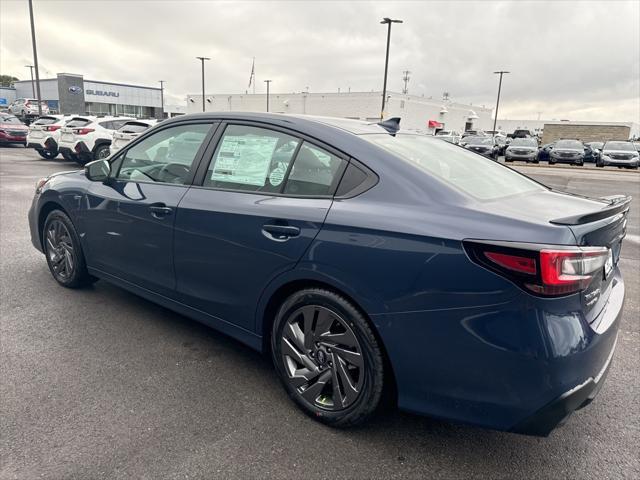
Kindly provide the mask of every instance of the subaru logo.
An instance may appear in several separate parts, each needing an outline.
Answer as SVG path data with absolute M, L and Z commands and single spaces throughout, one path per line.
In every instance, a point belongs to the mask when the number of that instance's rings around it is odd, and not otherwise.
M 82 92 L 82 88 L 78 86 L 70 86 L 69 89 L 68 89 L 71 94 L 76 95 L 80 94 Z

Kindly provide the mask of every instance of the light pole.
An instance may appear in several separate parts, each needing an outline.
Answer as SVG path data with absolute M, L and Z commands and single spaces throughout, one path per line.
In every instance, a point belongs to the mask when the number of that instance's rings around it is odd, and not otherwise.
M 264 80 L 264 81 L 266 84 L 267 91 L 266 94 L 266 112 L 269 112 L 269 99 L 270 83 L 273 81 L 271 80 Z
M 164 119 L 164 105 L 163 90 L 164 80 L 159 80 L 161 93 L 161 119 Z
M 382 96 L 381 119 L 382 120 L 384 116 L 385 103 L 386 99 L 386 95 L 387 77 L 388 72 L 389 50 L 390 46 L 391 24 L 394 23 L 403 23 L 403 20 L 393 19 L 386 17 L 379 23 L 388 25 L 387 38 L 386 53 L 385 62 L 384 79 Z
M 37 54 L 36 41 L 32 0 L 29 0 L 28 5 L 29 3 L 30 22 L 31 28 L 32 44 L 34 60 L 34 64 L 36 81 L 36 96 L 38 107 L 38 115 L 42 116 L 41 94 L 39 80 L 39 74 Z
M 36 96 L 35 91 L 35 87 L 33 70 L 34 66 L 32 65 L 26 65 L 25 67 L 30 69 L 31 78 L 32 90 L 32 96 L 34 97 Z
M 493 129 L 493 137 L 495 137 L 495 135 L 497 120 L 499 104 L 501 91 L 501 86 L 502 82 L 503 74 L 507 74 L 511 72 L 507 71 L 495 71 L 494 74 L 499 74 L 499 85 L 497 97 L 496 109 L 494 118 Z
M 210 60 L 210 58 L 206 57 L 195 57 L 200 60 L 202 65 L 202 111 L 205 112 L 205 73 L 204 64 L 205 60 Z

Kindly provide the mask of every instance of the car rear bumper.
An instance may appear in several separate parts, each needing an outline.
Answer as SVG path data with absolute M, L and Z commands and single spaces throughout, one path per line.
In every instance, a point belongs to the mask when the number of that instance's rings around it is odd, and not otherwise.
M 398 393 L 398 404 L 401 409 L 442 419 L 494 429 L 536 435 L 547 435 L 573 412 L 589 403 L 600 389 L 615 348 L 624 297 L 624 283 L 617 268 L 608 304 L 590 323 L 582 312 L 580 295 L 551 299 L 541 299 L 523 292 L 513 296 L 512 300 L 491 305 L 443 310 L 372 315 L 372 319 L 385 345 L 392 365 Z M 595 331 L 597 325 L 609 325 L 605 330 Z
M 11 143 L 26 144 L 26 131 L 24 136 L 13 135 L 2 132 L 0 132 L 0 143 Z

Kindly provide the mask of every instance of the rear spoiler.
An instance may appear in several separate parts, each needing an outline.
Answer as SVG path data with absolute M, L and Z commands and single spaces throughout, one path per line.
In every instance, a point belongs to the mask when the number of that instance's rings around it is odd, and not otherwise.
M 578 225 L 592 222 L 622 213 L 626 213 L 629 209 L 632 198 L 631 196 L 617 195 L 618 196 L 605 197 L 602 199 L 611 202 L 607 207 L 597 211 L 560 218 L 551 220 L 550 223 L 560 225 Z

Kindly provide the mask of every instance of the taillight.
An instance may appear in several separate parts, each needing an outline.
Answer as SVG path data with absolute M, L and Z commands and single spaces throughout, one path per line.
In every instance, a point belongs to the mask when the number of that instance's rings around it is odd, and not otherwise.
M 61 128 L 61 125 L 51 125 L 49 126 L 45 126 L 44 129 L 46 131 L 53 132 Z
M 31 104 L 28 100 L 26 103 L 25 101 L 25 106 L 30 107 L 31 105 Z
M 508 242 L 487 243 L 478 241 L 465 241 L 464 246 L 470 258 L 475 262 L 505 277 L 527 290 L 536 294 L 546 296 L 559 296 L 571 294 L 586 289 L 596 275 L 602 275 L 612 251 L 605 247 L 581 247 L 563 246 L 553 247 L 545 245 L 527 244 L 515 244 Z
M 88 128 L 78 128 L 73 131 L 78 135 L 84 135 L 94 131 L 94 129 Z

